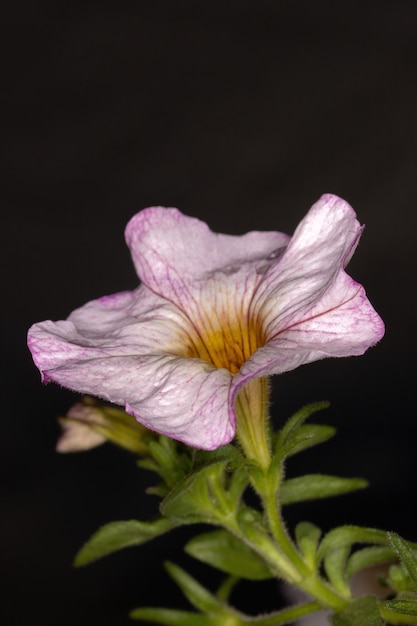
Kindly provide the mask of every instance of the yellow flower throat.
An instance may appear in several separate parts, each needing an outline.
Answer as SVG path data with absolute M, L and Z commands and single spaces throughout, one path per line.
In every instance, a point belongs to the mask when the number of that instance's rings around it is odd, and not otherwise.
M 218 315 L 208 316 L 199 319 L 198 332 L 188 345 L 186 356 L 205 360 L 216 368 L 225 368 L 233 375 L 237 374 L 243 365 L 257 349 L 265 345 L 265 337 L 261 324 L 257 323 L 248 316 L 238 320 L 234 318 L 232 322 L 225 315 L 222 320 Z M 234 407 L 235 407 L 237 435 L 247 457 L 266 469 L 270 462 L 270 454 L 267 433 L 269 385 L 266 378 L 255 378 L 248 381 L 239 391 L 236 397 Z
M 243 365 L 258 348 L 264 345 L 263 337 L 258 326 L 254 324 L 251 320 L 246 320 L 241 324 L 236 323 L 232 324 L 227 322 L 220 327 L 214 327 L 209 323 L 205 324 L 204 333 L 198 333 L 198 338 L 189 345 L 186 356 L 193 358 L 199 358 L 208 362 L 218 368 L 224 368 L 230 371 L 233 375 L 237 373 Z

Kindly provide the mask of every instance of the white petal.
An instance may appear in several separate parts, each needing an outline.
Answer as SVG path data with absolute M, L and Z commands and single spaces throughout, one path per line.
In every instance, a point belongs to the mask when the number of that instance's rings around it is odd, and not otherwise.
M 95 395 L 124 406 L 145 426 L 194 446 L 209 449 L 228 443 L 234 435 L 234 416 L 229 413 L 229 394 L 231 375 L 226 369 L 218 369 L 199 359 L 178 356 L 192 343 L 195 332 L 181 312 L 142 286 L 137 292 L 120 294 L 91 302 L 72 313 L 67 321 L 53 322 L 49 321 L 34 325 L 29 332 L 29 344 L 35 361 L 42 373 L 45 381 L 51 380 L 82 393 Z

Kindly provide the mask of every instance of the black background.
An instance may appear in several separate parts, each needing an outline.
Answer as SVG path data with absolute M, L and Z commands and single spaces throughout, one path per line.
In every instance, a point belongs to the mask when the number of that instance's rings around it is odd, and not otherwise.
M 132 456 L 108 445 L 86 454 L 60 456 L 53 451 L 59 431 L 55 417 L 65 412 L 78 396 L 54 385 L 42 386 L 25 344 L 27 328 L 36 320 L 65 318 L 72 309 L 95 297 L 135 287 L 137 282 L 123 238 L 124 225 L 135 212 L 151 204 L 171 205 L 208 222 L 213 230 L 237 234 L 253 229 L 292 232 L 313 202 L 324 192 L 336 193 L 350 202 L 367 228 L 348 271 L 361 283 L 388 326 L 383 342 L 359 359 L 323 361 L 274 379 L 272 416 L 277 424 L 306 401 L 329 399 L 333 406 L 321 419 L 338 426 L 338 439 L 292 462 L 289 473 L 303 470 L 365 476 L 372 482 L 368 492 L 288 510 L 290 524 L 305 517 L 328 528 L 334 523 L 356 523 L 393 529 L 416 541 L 416 435 L 414 355 L 416 349 L 415 246 L 416 206 L 417 6 L 414 1 L 342 2 L 297 0 L 138 2 L 13 3 L 3 21 L 3 144 L 2 292 L 2 345 L 3 377 L 1 447 L 3 498 L 0 532 L 3 576 L 0 622 L 6 626 L 40 623 L 44 626 L 124 625 L 130 608 L 144 604 L 181 604 L 161 566 L 163 558 L 178 560 L 211 584 L 211 573 L 182 556 L 181 546 L 188 532 L 176 532 L 144 547 L 118 554 L 81 571 L 71 569 L 72 557 L 86 538 L 101 524 L 115 519 L 148 518 L 156 513 L 156 500 L 143 492 L 151 477 L 137 471 Z M 280 606 L 278 596 L 266 600 L 263 588 L 255 585 L 234 597 L 237 605 L 254 611 Z

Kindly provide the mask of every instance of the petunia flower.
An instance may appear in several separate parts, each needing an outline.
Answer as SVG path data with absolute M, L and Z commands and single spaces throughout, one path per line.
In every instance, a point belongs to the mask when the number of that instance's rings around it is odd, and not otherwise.
M 362 231 L 352 208 L 343 199 L 325 194 L 310 210 L 291 237 L 279 232 L 250 232 L 240 237 L 214 233 L 200 220 L 186 216 L 174 208 L 151 207 L 140 212 L 128 223 L 125 235 L 141 283 L 137 289 L 114 294 L 90 302 L 75 311 L 64 321 L 46 321 L 33 325 L 29 332 L 28 344 L 44 382 L 53 381 L 84 394 L 92 394 L 121 405 L 146 427 L 198 448 L 214 449 L 231 441 L 236 434 L 236 418 L 241 442 L 252 457 L 258 445 L 267 456 L 267 444 L 256 424 L 265 420 L 267 400 L 267 377 L 292 370 L 301 365 L 327 357 L 344 357 L 362 354 L 383 337 L 384 325 L 367 298 L 363 287 L 345 273 L 344 268 L 354 251 Z

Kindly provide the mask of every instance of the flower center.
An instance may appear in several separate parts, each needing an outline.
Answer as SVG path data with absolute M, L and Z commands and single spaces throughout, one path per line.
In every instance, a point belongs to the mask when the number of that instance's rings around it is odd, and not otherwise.
M 233 375 L 237 373 L 243 365 L 258 348 L 264 345 L 261 329 L 251 320 L 245 320 L 240 323 L 231 323 L 227 320 L 220 326 L 213 327 L 208 318 L 203 332 L 199 331 L 198 338 L 189 347 L 187 354 L 188 357 L 203 359 L 218 368 L 224 368 L 229 370 Z

